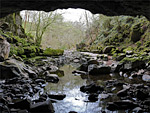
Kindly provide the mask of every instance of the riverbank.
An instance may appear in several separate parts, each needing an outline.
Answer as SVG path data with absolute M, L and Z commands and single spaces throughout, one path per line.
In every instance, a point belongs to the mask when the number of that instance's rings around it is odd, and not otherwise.
M 44 57 L 38 57 L 34 58 L 23 61 L 19 61 L 14 58 L 11 58 L 5 61 L 0 63 L 1 69 L 1 73 L 8 79 L 1 80 L 0 85 L 1 108 L 4 113 L 4 111 L 17 112 L 21 112 L 25 113 L 30 112 L 39 112 L 40 109 L 45 112 L 69 112 L 98 112 L 119 111 L 126 112 L 124 111 L 133 112 L 150 112 L 149 104 L 150 78 L 150 66 L 148 62 L 137 62 L 135 59 L 135 62 L 119 62 L 112 59 L 112 57 L 106 54 L 97 54 L 81 52 L 69 51 L 65 51 L 62 56 Z M 140 63 L 143 66 L 136 65 Z M 7 76 L 3 74 L 6 72 Z M 26 104 L 26 106 L 22 105 Z

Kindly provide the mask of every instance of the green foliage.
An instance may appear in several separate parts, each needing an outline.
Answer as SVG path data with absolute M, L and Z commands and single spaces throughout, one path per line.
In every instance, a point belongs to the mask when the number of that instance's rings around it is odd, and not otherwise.
M 13 54 L 18 55 L 18 47 L 15 46 L 11 44 L 10 53 L 9 55 L 12 56 Z
M 94 49 L 100 45 L 104 48 L 104 47 L 112 45 L 121 49 L 124 48 L 124 52 L 128 51 L 126 50 L 131 50 L 134 52 L 136 52 L 143 51 L 144 47 L 145 47 L 149 48 L 150 42 L 150 24 L 148 20 L 144 17 L 143 16 L 139 17 L 123 16 L 110 17 L 104 16 L 99 16 L 99 18 L 98 20 L 101 24 L 97 27 L 98 35 L 95 39 L 95 40 L 90 41 L 90 39 L 89 39 L 85 41 L 86 44 L 89 40 L 92 44 L 88 44 L 87 47 L 87 48 Z M 112 54 L 115 54 L 115 51 L 112 51 Z M 146 50 L 147 51 L 150 49 Z
M 30 20 L 29 22 L 27 18 L 23 23 L 23 26 L 26 26 L 25 29 L 27 36 L 33 35 L 32 36 L 34 37 L 34 41 L 38 47 L 40 44 L 44 49 L 48 47 L 51 47 L 57 49 L 71 49 L 75 48 L 76 44 L 80 43 L 84 37 L 84 28 L 82 24 L 83 23 L 75 22 L 64 21 L 61 13 L 57 13 L 56 11 L 48 13 L 44 12 L 37 12 L 29 11 L 27 12 L 30 18 L 28 19 Z M 30 21 L 33 20 L 32 22 Z
M 142 41 L 139 41 L 136 43 L 137 47 L 140 47 L 142 43 L 140 42 Z
M 132 58 L 128 57 L 126 57 L 120 61 L 120 63 L 129 62 L 141 61 L 142 59 L 139 57 L 130 57 Z
M 47 49 L 43 51 L 43 55 L 48 56 L 54 56 L 63 55 L 64 51 L 65 50 L 57 49 L 47 48 Z

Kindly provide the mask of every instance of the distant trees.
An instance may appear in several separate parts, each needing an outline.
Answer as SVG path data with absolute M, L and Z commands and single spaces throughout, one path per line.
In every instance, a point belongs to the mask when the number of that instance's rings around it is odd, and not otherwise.
M 35 12 L 31 11 L 32 12 L 26 11 L 25 14 L 24 28 L 26 29 L 26 28 L 27 20 L 29 24 L 30 22 L 30 26 L 27 29 L 28 29 L 28 33 L 33 33 L 30 31 L 35 31 L 35 42 L 37 46 L 40 46 L 41 44 L 42 38 L 48 27 L 53 23 L 59 20 L 60 20 L 61 14 L 59 14 L 56 12 L 44 13 L 46 12 L 40 11 L 33 11 Z
M 85 32 L 85 28 L 84 28 L 82 23 L 80 22 L 75 22 L 65 21 L 62 15 L 62 13 L 55 11 L 47 13 L 42 11 L 25 11 L 24 18 L 24 23 L 23 25 L 25 29 L 26 33 L 30 34 L 34 36 L 34 40 L 37 46 L 41 46 L 40 45 L 44 48 L 48 47 L 66 49 L 70 49 L 75 48 L 75 45 L 83 40 Z

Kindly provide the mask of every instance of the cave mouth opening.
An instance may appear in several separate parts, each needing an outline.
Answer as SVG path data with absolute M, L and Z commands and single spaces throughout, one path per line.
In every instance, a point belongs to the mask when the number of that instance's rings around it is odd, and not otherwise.
M 49 47 L 57 49 L 75 49 L 77 44 L 81 43 L 85 38 L 85 36 L 87 29 L 90 29 L 90 27 L 97 17 L 98 19 L 99 14 L 93 14 L 89 11 L 84 9 L 77 9 L 70 8 L 66 9 L 58 9 L 54 11 L 49 12 L 39 11 L 24 10 L 20 12 L 20 14 L 22 18 L 22 26 L 25 30 L 26 34 L 31 35 L 32 35 L 36 43 L 37 38 L 41 38 L 41 44 L 42 48 L 49 48 Z

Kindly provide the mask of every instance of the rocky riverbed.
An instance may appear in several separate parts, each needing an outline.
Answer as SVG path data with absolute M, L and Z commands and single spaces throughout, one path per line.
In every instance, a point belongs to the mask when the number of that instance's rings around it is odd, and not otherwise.
M 14 56 L 0 63 L 0 104 L 0 110 L 3 113 L 44 113 L 54 113 L 52 112 L 61 113 L 77 113 L 83 113 L 87 112 L 92 113 L 102 112 L 103 113 L 111 111 L 118 112 L 133 112 L 137 113 L 142 112 L 150 112 L 150 63 L 138 60 L 134 60 L 131 62 L 126 62 L 128 61 L 121 62 L 113 60 L 112 57 L 106 54 L 96 54 L 84 52 L 65 51 L 63 56 L 53 57 L 46 57 L 40 56 L 24 60 L 16 56 Z M 125 57 L 131 57 L 132 54 L 127 53 Z

